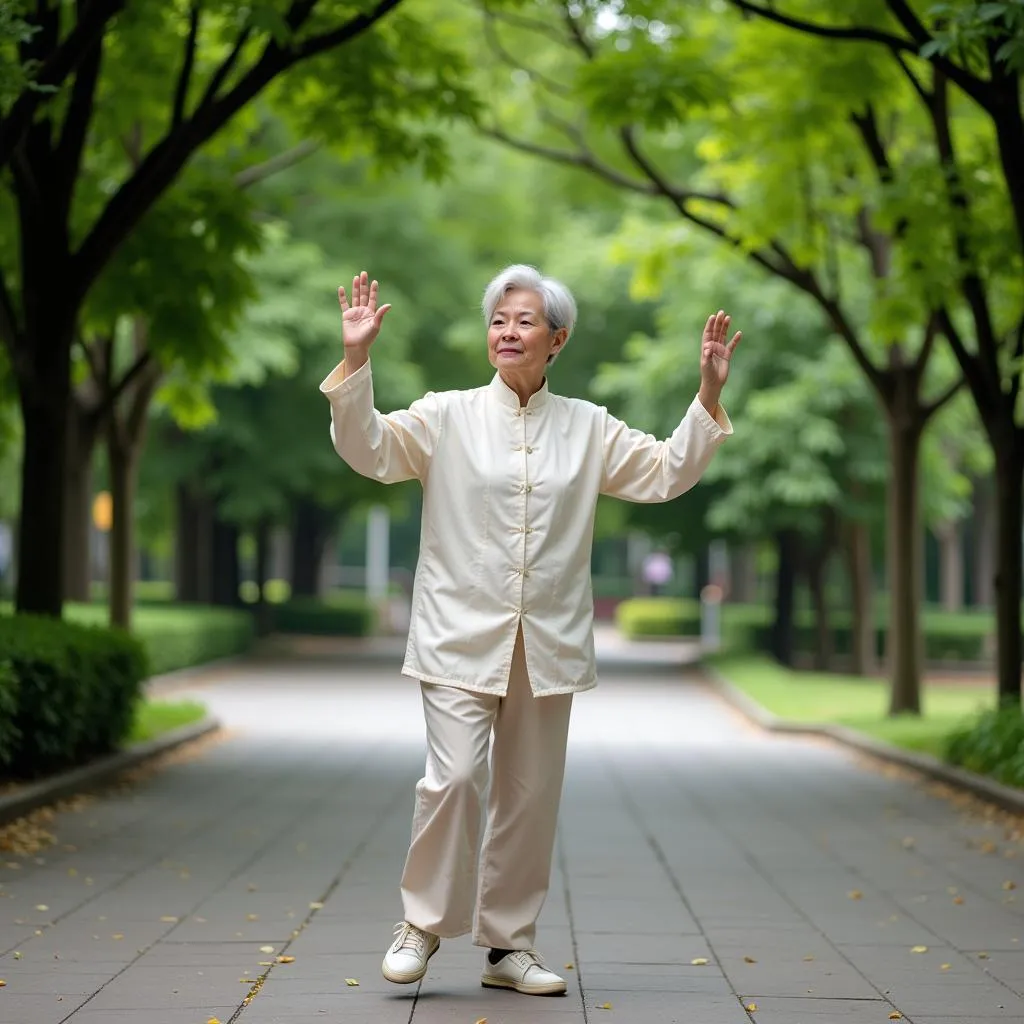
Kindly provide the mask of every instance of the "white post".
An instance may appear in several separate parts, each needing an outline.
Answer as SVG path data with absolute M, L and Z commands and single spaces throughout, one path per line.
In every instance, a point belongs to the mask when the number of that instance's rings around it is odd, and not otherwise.
M 389 573 L 389 545 L 390 515 L 388 507 L 383 505 L 376 505 L 370 508 L 367 521 L 366 566 L 366 591 L 368 599 L 376 604 L 384 601 L 388 596 Z

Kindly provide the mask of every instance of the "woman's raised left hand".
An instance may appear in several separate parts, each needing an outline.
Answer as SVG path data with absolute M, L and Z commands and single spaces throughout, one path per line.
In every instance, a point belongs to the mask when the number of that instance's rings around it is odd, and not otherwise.
M 741 338 L 741 332 L 737 332 L 727 343 L 726 340 L 731 318 L 721 310 L 716 314 L 710 316 L 706 322 L 702 337 L 700 366 L 701 374 L 701 390 L 716 401 L 728 378 L 731 359 Z

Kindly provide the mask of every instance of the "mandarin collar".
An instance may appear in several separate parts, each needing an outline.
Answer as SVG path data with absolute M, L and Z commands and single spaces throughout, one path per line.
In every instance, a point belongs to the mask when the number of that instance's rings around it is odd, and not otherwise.
M 519 396 L 504 381 L 496 371 L 489 386 L 490 393 L 502 404 L 517 411 L 521 407 Z M 533 394 L 528 401 L 526 408 L 531 409 L 539 408 L 547 401 L 549 394 L 548 381 L 546 376 L 540 390 Z

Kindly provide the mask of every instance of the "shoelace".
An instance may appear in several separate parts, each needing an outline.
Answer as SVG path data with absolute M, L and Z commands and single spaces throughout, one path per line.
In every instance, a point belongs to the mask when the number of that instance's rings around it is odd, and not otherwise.
M 525 971 L 534 966 L 547 969 L 540 954 L 535 950 L 526 950 L 524 951 L 516 951 L 511 954 L 511 958 Z
M 422 931 L 407 923 L 400 923 L 396 925 L 394 934 L 401 937 L 395 947 L 396 951 L 404 949 L 412 949 L 418 956 L 422 956 L 426 947 L 426 936 Z

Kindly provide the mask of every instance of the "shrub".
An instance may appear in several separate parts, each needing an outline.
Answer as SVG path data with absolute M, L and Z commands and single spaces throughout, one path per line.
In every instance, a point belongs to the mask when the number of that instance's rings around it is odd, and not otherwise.
M 987 775 L 1007 785 L 1024 787 L 1024 714 L 1019 706 L 1009 705 L 983 712 L 968 725 L 952 734 L 947 741 L 945 755 L 950 762 L 972 771 Z
M 14 711 L 4 727 L 2 764 L 7 774 L 27 779 L 68 768 L 115 750 L 130 730 L 142 684 L 147 674 L 147 658 L 142 644 L 122 631 L 96 628 L 26 615 L 0 618 L 0 676 L 5 682 L 7 707 Z
M 158 674 L 186 668 L 246 652 L 254 643 L 255 625 L 252 614 L 245 610 L 221 607 L 175 605 L 162 607 L 136 608 L 133 617 L 133 631 L 146 647 L 152 672 Z
M 308 597 L 297 597 L 272 607 L 271 614 L 272 631 L 280 633 L 327 636 L 365 636 L 373 631 L 376 619 L 375 611 L 371 603 L 363 596 L 352 594 L 334 594 L 327 600 Z
M 700 612 L 698 603 L 693 600 L 674 598 L 653 597 L 649 598 L 634 598 L 622 602 L 616 607 L 615 614 L 616 625 L 624 635 L 630 638 L 677 636 L 698 636 L 700 632 Z

